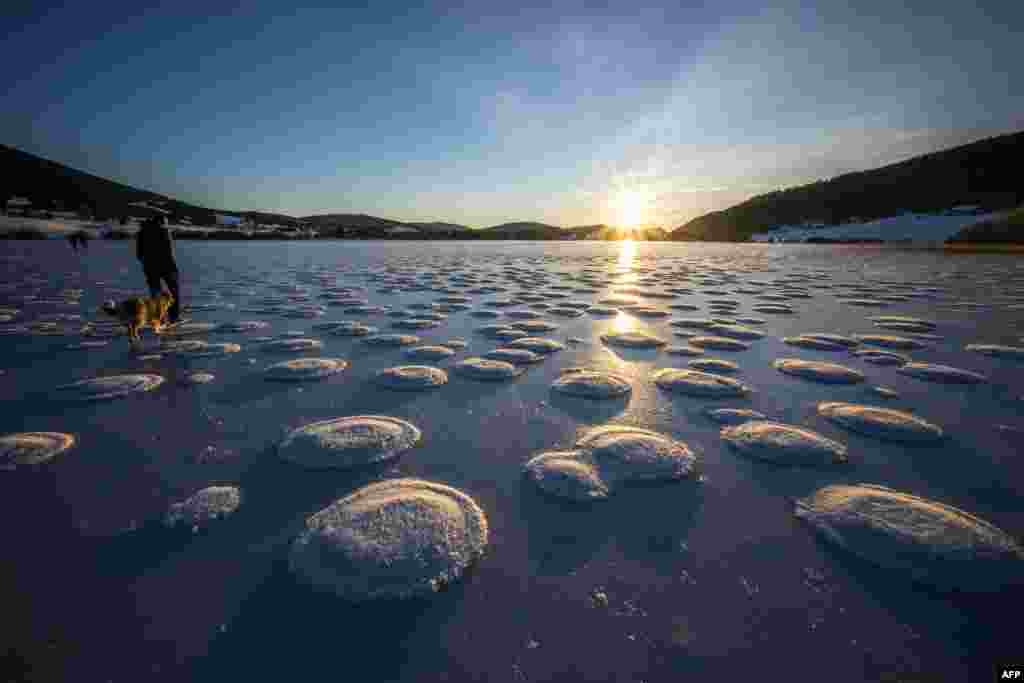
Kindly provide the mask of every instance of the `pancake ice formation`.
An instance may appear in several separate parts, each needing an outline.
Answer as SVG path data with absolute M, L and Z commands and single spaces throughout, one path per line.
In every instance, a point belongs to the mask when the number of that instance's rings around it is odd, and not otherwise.
M 420 430 L 412 424 L 400 419 L 381 415 L 358 415 L 315 422 L 293 430 L 278 444 L 277 451 L 281 459 L 312 469 L 344 469 L 368 465 L 392 459 L 416 445 L 422 437 Z
M 354 602 L 392 598 L 408 598 L 428 596 L 461 577 L 465 570 L 483 554 L 488 542 L 488 526 L 485 514 L 472 498 L 457 489 L 423 480 L 408 478 L 384 481 L 364 487 L 322 509 L 307 520 L 305 530 L 293 541 L 288 564 L 295 574 L 313 586 Z
M 542 452 L 528 461 L 524 466 L 525 475 L 549 495 L 577 501 L 601 500 L 611 495 L 617 488 L 634 482 L 679 480 L 695 474 L 696 456 L 685 443 L 676 441 L 657 432 L 628 426 L 609 425 L 593 429 L 577 441 L 573 450 Z
M 795 516 L 811 525 L 826 541 L 877 565 L 906 573 L 911 579 L 946 589 L 993 591 L 1019 580 L 1024 568 L 1024 550 L 1003 531 L 963 510 L 935 501 L 876 485 L 828 485 L 796 503 Z

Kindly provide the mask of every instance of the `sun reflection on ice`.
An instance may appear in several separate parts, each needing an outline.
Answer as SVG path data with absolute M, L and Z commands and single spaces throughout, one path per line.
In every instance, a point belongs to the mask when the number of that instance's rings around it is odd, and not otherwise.
M 627 239 L 620 242 L 620 252 L 618 260 L 619 269 L 631 270 L 636 253 L 636 243 L 631 239 Z
M 633 330 L 636 326 L 636 319 L 621 310 L 612 321 L 612 331 L 616 333 L 620 333 Z

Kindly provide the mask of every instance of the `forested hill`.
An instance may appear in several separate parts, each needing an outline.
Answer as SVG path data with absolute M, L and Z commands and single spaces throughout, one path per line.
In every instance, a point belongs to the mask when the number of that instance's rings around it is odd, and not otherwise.
M 485 228 L 481 232 L 481 236 L 487 238 L 529 240 L 537 240 L 558 239 L 565 235 L 565 231 L 561 227 L 535 222 L 511 222 Z
M 672 231 L 671 239 L 730 241 L 745 240 L 752 234 L 779 225 L 792 225 L 806 222 L 833 224 L 855 219 L 867 220 L 906 213 L 938 211 L 961 205 L 976 205 L 991 209 L 1007 209 L 1024 203 L 1024 182 L 1020 167 L 1024 156 L 1024 130 L 920 156 L 872 170 L 844 174 L 828 180 L 756 196 L 735 206 L 698 217 Z
M 298 224 L 293 217 L 257 212 L 222 211 L 194 205 L 97 176 L 0 144 L 0 203 L 13 196 L 28 198 L 36 209 L 77 211 L 86 207 L 98 218 L 115 219 L 125 215 L 148 215 L 147 206 L 159 208 L 175 219 L 188 218 L 196 224 L 212 224 L 216 213 L 248 217 L 264 222 L 275 222 L 283 224 Z

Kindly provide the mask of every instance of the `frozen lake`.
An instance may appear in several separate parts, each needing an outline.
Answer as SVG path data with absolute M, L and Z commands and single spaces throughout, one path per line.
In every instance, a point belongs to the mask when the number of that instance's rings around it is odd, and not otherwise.
M 145 293 L 132 243 L 95 241 L 81 254 L 62 241 L 5 242 L 0 250 L 0 433 L 59 432 L 74 435 L 77 444 L 45 465 L 0 471 L 0 504 L 6 524 L 2 562 L 4 666 L 31 666 L 40 677 L 74 680 L 394 680 L 627 681 L 738 680 L 770 672 L 785 680 L 988 680 L 993 661 L 1020 655 L 1014 608 L 1024 597 L 1020 585 L 995 594 L 930 589 L 897 570 L 877 567 L 825 543 L 793 515 L 793 501 L 829 484 L 873 483 L 956 506 L 1020 539 L 1024 536 L 1024 361 L 967 351 L 968 343 L 1024 347 L 1024 261 L 1009 255 L 961 255 L 860 246 L 750 245 L 655 243 L 377 242 L 177 243 L 185 303 L 197 339 L 241 347 L 220 355 L 161 352 L 159 339 L 146 329 L 144 352 L 130 351 L 126 337 L 109 338 L 99 304 Z M 456 488 L 474 499 L 490 523 L 487 551 L 460 581 L 428 599 L 350 603 L 311 588 L 289 571 L 289 547 L 310 515 L 368 483 L 411 476 Z M 684 443 L 696 454 L 701 478 L 624 487 L 602 502 L 578 503 L 548 497 L 523 475 L 523 464 L 542 451 L 570 449 L 579 435 L 605 424 L 640 426 Z M 377 467 L 311 471 L 277 457 L 276 445 L 288 431 L 315 421 L 354 415 L 384 415 L 407 421 L 423 432 L 420 445 Z M 812 430 L 847 447 L 846 464 L 793 467 L 748 458 L 723 441 L 708 408 L 741 408 Z M 483 326 L 520 323 L 530 317 L 556 328 L 529 334 L 565 344 L 507 381 L 482 382 L 451 370 L 458 362 L 508 344 L 479 332 Z M 846 429 L 816 412 L 821 401 L 841 401 L 906 411 L 944 430 L 938 441 L 902 444 Z M 668 392 L 652 382 L 653 373 L 704 358 L 732 361 L 739 369 L 727 375 L 752 389 L 745 397 L 715 399 Z M 238 511 L 196 533 L 165 531 L 158 522 L 171 505 L 210 485 L 238 485 L 243 497 Z M 380 347 L 323 328 L 336 321 L 353 321 L 435 345 L 463 338 L 468 346 L 441 360 L 410 361 L 402 348 Z M 108 401 L 68 402 L 55 388 L 99 376 L 139 373 L 165 378 L 154 390 Z M 570 366 L 614 373 L 631 385 L 626 396 L 599 401 L 557 394 L 550 387 Z M 977 383 L 932 382 L 856 354 L 869 347 L 982 375 Z M 318 381 L 270 382 L 263 371 L 274 363 L 300 357 L 343 358 L 349 366 Z M 380 369 L 416 363 L 447 370 L 447 383 L 421 391 L 390 391 L 375 379 Z M 814 382 L 772 367 L 782 357 L 837 363 L 864 376 L 850 384 Z M 897 336 L 904 340 L 827 351 L 784 343 L 782 338 L 811 333 Z M 730 337 L 731 320 L 756 331 L 737 351 L 705 346 L 701 355 L 670 354 L 692 336 L 712 333 Z M 602 334 L 648 332 L 668 345 L 644 350 L 605 343 Z M 317 350 L 270 351 L 264 338 L 287 339 L 289 334 L 322 342 Z M 879 327 L 876 316 L 914 316 L 932 325 Z M 409 330 L 395 324 L 433 312 L 437 326 Z M 241 332 L 215 325 L 260 320 L 268 326 Z M 184 383 L 196 371 L 214 375 L 209 384 Z

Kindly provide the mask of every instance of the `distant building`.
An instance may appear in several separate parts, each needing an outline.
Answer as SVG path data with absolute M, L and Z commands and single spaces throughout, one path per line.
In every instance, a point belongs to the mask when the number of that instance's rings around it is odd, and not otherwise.
M 240 217 L 221 214 L 215 214 L 216 225 L 221 226 L 225 226 L 240 227 L 243 221 Z
M 16 213 L 25 214 L 31 209 L 32 203 L 28 198 L 14 196 L 8 199 L 5 205 L 6 213 Z
M 166 215 L 171 213 L 170 211 L 150 204 L 144 201 L 140 202 L 135 202 L 129 203 L 129 207 L 130 206 L 141 208 L 152 212 Z

